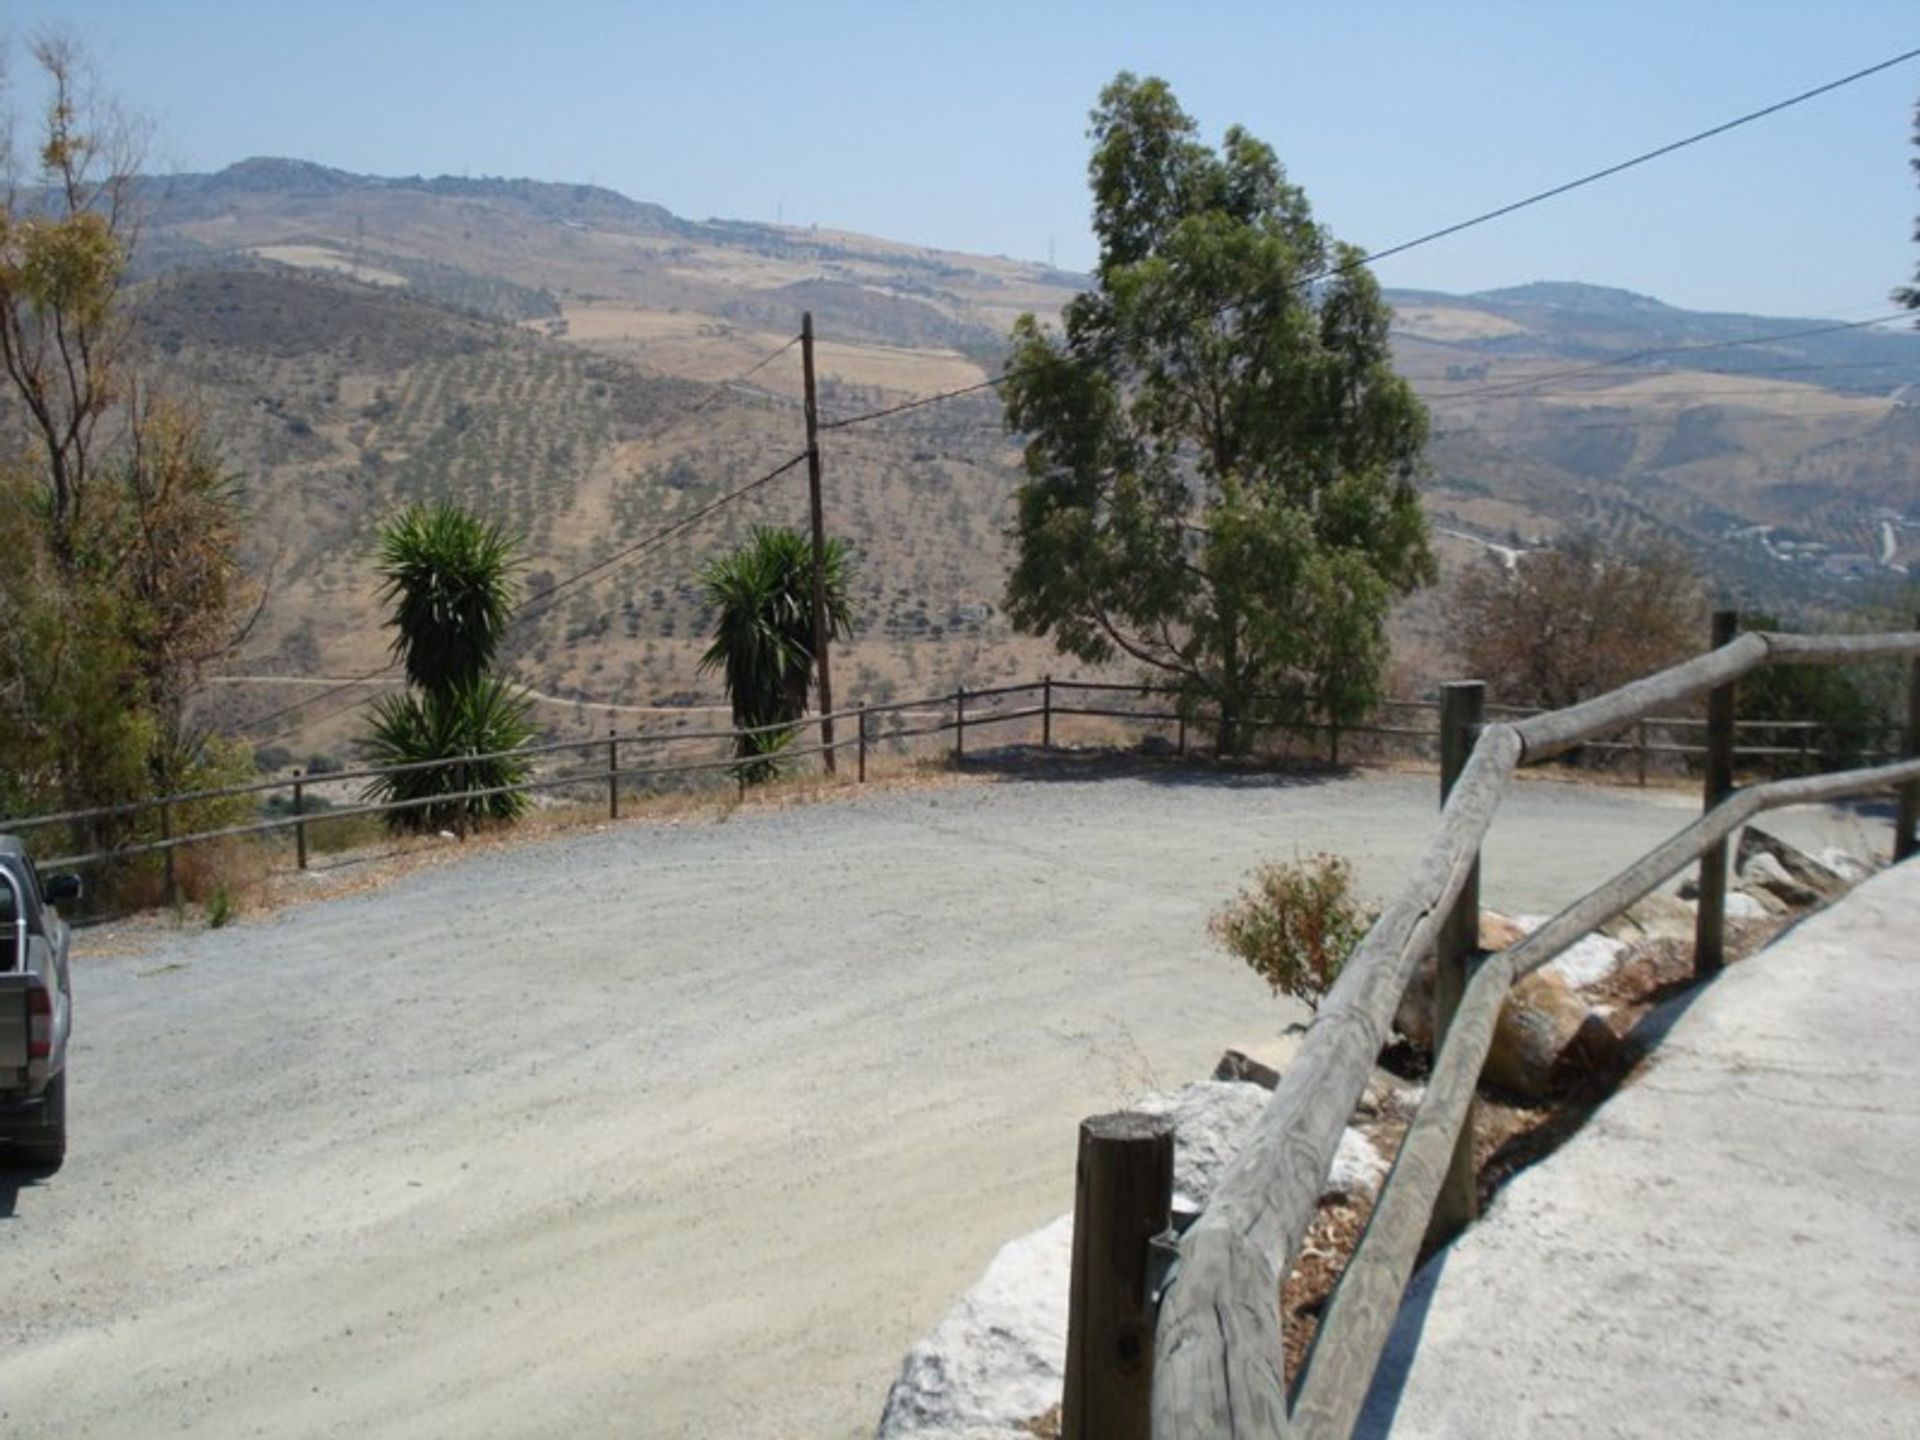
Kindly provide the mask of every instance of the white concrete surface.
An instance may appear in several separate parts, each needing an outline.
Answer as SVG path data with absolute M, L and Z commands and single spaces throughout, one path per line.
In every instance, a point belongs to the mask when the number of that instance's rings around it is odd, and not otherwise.
M 1568 1146 L 1511 1182 L 1486 1217 L 1415 1277 L 1358 1435 L 1406 1440 L 1594 1440 L 1598 1437 L 1728 1440 L 1746 1436 L 1910 1438 L 1920 1434 L 1920 861 L 1883 873 L 1709 986 L 1672 1026 L 1647 1073 L 1609 1102 Z

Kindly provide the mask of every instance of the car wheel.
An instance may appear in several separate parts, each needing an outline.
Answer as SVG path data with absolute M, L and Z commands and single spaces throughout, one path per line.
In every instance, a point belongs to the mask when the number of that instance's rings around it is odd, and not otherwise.
M 58 1170 L 64 1161 L 66 1146 L 66 1074 L 63 1070 L 48 1086 L 42 1128 L 33 1138 L 14 1141 L 13 1158 L 21 1165 L 50 1172 Z

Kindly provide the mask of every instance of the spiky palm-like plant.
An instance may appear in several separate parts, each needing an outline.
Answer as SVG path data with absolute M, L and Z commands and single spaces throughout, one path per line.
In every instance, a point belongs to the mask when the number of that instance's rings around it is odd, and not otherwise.
M 812 620 L 813 553 L 809 537 L 789 528 L 755 527 L 746 545 L 707 563 L 700 577 L 705 598 L 717 613 L 714 638 L 700 661 L 700 671 L 722 670 L 735 726 L 742 729 L 795 722 L 805 713 L 813 672 L 815 647 Z M 835 539 L 826 545 L 824 574 L 829 638 L 842 639 L 852 634 L 851 568 L 843 542 Z M 780 768 L 778 753 L 790 740 L 791 731 L 771 731 L 758 736 L 742 735 L 736 744 L 742 778 L 753 784 L 771 778 Z
M 380 528 L 378 547 L 382 602 L 392 606 L 393 655 L 403 663 L 409 683 L 426 692 L 438 691 L 481 674 L 493 664 L 512 614 L 516 591 L 512 573 L 524 562 L 518 545 L 499 525 L 450 504 L 405 509 Z
M 405 669 L 410 691 L 376 700 L 363 748 L 378 764 L 395 765 L 432 761 L 459 761 L 376 776 L 366 788 L 365 795 L 388 803 L 518 784 L 529 772 L 526 760 L 497 752 L 516 749 L 534 735 L 527 699 L 504 677 L 491 673 L 514 608 L 517 588 L 512 575 L 522 562 L 519 545 L 496 524 L 447 504 L 406 509 L 383 525 L 378 538 L 382 599 L 392 608 L 393 652 Z M 525 794 L 506 790 L 472 800 L 450 800 L 386 812 L 386 824 L 395 831 L 436 829 L 465 818 L 510 821 L 526 809 Z

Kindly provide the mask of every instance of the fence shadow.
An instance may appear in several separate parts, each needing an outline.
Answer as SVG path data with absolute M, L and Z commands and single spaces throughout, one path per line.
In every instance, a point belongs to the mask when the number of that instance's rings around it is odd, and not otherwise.
M 1012 745 L 967 752 L 959 768 L 968 773 L 993 775 L 1023 783 L 1088 782 L 1127 779 L 1180 788 L 1247 790 L 1293 789 L 1337 782 L 1353 776 L 1353 768 L 1306 760 L 1218 761 L 1210 758 L 1135 749 L 1049 750 L 1033 745 Z
M 1351 1433 L 1351 1440 L 1385 1440 L 1391 1433 L 1441 1276 L 1452 1254 L 1454 1245 L 1449 1244 L 1436 1253 L 1411 1279 L 1402 1298 L 1397 1318 L 1381 1355 L 1359 1417 Z

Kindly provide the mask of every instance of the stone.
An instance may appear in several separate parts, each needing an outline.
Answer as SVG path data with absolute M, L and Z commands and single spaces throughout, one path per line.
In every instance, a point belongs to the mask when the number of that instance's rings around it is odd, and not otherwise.
M 1755 825 L 1748 825 L 1743 829 L 1736 847 L 1735 870 L 1744 874 L 1749 864 L 1763 854 L 1772 857 L 1792 880 L 1814 894 L 1818 901 L 1836 899 L 1850 887 L 1845 877 L 1805 852 Z
M 1599 933 L 1628 943 L 1664 939 L 1690 939 L 1694 934 L 1695 910 L 1677 896 L 1656 891 L 1642 898 L 1613 921 L 1599 928 Z
M 1819 891 L 1797 879 L 1772 853 L 1759 851 L 1748 856 L 1738 870 L 1741 886 L 1750 896 L 1765 892 L 1790 908 L 1804 908 L 1819 903 L 1823 896 Z
M 1278 1087 L 1280 1076 L 1279 1071 L 1247 1055 L 1240 1050 L 1230 1048 L 1224 1052 L 1212 1073 L 1211 1080 L 1218 1081 L 1254 1083 L 1270 1091 Z

